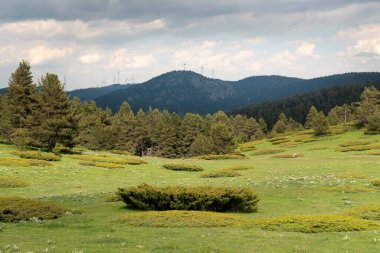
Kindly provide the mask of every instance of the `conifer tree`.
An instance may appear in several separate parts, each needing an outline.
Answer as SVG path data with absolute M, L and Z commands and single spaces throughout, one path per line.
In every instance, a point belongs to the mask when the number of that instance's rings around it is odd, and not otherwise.
M 136 115 L 136 119 L 135 124 L 133 130 L 133 135 L 135 143 L 135 154 L 141 156 L 150 148 L 152 147 L 152 142 L 150 138 L 148 123 L 148 121 L 144 112 L 141 108 L 139 110 Z
M 57 143 L 61 143 L 68 147 L 72 147 L 74 144 L 75 126 L 73 120 L 73 116 L 70 109 L 70 102 L 68 96 L 65 94 L 63 85 L 56 74 L 47 73 L 46 75 L 41 77 L 40 85 L 42 90 L 38 93 L 36 106 L 34 107 L 32 116 L 33 120 L 32 135 L 35 141 L 45 147 L 50 151 L 52 151 Z
M 377 110 L 379 110 L 380 104 L 380 91 L 376 89 L 376 88 L 372 86 L 373 87 L 367 87 L 360 96 L 361 100 L 358 104 L 358 106 L 356 110 L 356 115 L 357 125 L 361 127 L 365 126 L 369 123 L 369 119 L 374 115 Z
M 117 136 L 115 144 L 115 149 L 125 150 L 134 153 L 135 149 L 135 144 L 133 136 L 133 129 L 135 122 L 135 118 L 132 110 L 130 106 L 126 100 L 121 106 L 118 112 L 114 117 L 114 123 L 115 133 Z
M 215 123 L 211 125 L 210 134 L 210 135 L 212 142 L 213 147 L 212 149 L 214 154 L 222 154 L 231 152 L 235 149 L 236 145 L 234 138 L 233 129 L 228 125 L 222 122 L 215 122 Z
M 12 129 L 11 118 L 12 117 L 8 103 L 8 102 L 5 96 L 0 96 L 0 136 L 10 141 L 11 133 Z
M 312 129 L 314 130 L 314 135 L 317 136 L 324 135 L 328 133 L 329 132 L 329 128 L 327 120 L 323 112 L 321 110 L 313 121 Z
M 36 101 L 35 92 L 36 94 L 36 87 L 32 79 L 33 77 L 31 72 L 31 68 L 28 62 L 23 60 L 19 64 L 18 68 L 11 75 L 9 82 L 9 87 L 7 91 L 6 98 L 6 103 L 8 103 L 9 114 L 10 118 L 9 121 L 12 127 L 10 140 L 21 148 L 23 148 L 30 143 L 30 119 L 34 105 Z
M 313 127 L 315 119 L 317 118 L 319 113 L 318 112 L 315 106 L 312 106 L 310 109 L 308 114 L 307 114 L 305 126 L 306 129 L 309 129 Z
M 258 122 L 260 126 L 261 131 L 265 134 L 268 133 L 268 128 L 267 124 L 263 118 L 264 117 L 260 117 Z
M 285 133 L 287 129 L 288 121 L 288 120 L 285 114 L 283 113 L 282 112 L 279 116 L 278 120 L 275 125 L 274 125 L 272 130 L 273 132 L 278 134 L 281 133 Z
M 186 156 L 189 153 L 190 147 L 200 133 L 201 134 L 204 130 L 204 120 L 199 114 L 187 113 L 186 113 L 183 119 L 181 124 L 180 135 L 182 154 Z
M 194 141 L 191 145 L 189 149 L 189 155 L 191 156 L 195 156 L 200 155 L 209 154 L 213 153 L 213 149 L 214 147 L 212 138 L 201 133 L 196 137 Z

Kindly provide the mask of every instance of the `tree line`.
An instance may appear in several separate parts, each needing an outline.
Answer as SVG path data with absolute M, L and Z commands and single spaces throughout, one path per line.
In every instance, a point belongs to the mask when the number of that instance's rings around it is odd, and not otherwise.
M 78 145 L 95 150 L 122 150 L 138 155 L 150 155 L 166 157 L 182 157 L 209 154 L 222 154 L 234 151 L 238 143 L 259 139 L 269 135 L 312 128 L 316 136 L 328 133 L 328 126 L 354 120 L 359 127 L 366 127 L 369 133 L 380 133 L 380 92 L 372 87 L 366 88 L 361 97 L 361 101 L 354 106 L 338 106 L 333 108 L 326 117 L 322 111 L 318 112 L 315 107 L 311 107 L 304 126 L 282 112 L 270 132 L 263 118 L 256 119 L 240 115 L 227 116 L 223 111 L 203 116 L 195 113 L 187 113 L 181 117 L 176 113 L 150 108 L 146 112 L 141 109 L 135 114 L 126 100 L 117 113 L 113 114 L 110 109 L 101 109 L 92 101 L 82 103 L 77 97 L 70 100 L 64 90 L 64 86 L 56 74 L 47 73 L 40 78 L 38 85 L 34 84 L 30 64 L 25 61 L 21 61 L 18 67 L 9 79 L 9 86 L 5 95 L 0 97 L 0 134 L 3 139 L 22 148 L 33 146 L 51 151 L 58 145 L 70 148 Z

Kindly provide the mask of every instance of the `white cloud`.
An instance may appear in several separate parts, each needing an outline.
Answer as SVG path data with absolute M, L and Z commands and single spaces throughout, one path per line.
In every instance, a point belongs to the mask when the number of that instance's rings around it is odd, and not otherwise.
M 100 55 L 95 53 L 96 54 L 85 54 L 81 56 L 80 55 L 79 61 L 84 64 L 94 64 L 99 62 L 101 58 L 101 56 Z
M 296 54 L 299 56 L 313 56 L 314 54 L 315 44 L 307 42 L 304 43 L 296 49 Z
M 64 57 L 72 53 L 73 51 L 74 50 L 70 47 L 60 48 L 55 48 L 44 46 L 35 46 L 37 47 L 32 47 L 28 52 L 28 60 L 29 58 L 31 64 L 34 65 L 32 64 L 38 65 L 46 62 L 50 60 L 63 58 Z
M 151 66 L 155 61 L 153 55 L 149 54 L 143 54 L 129 53 L 126 49 L 122 48 L 124 49 L 119 49 L 113 52 L 110 58 L 109 65 L 108 63 L 108 68 L 114 69 L 127 68 L 137 69 L 141 68 L 145 68 Z

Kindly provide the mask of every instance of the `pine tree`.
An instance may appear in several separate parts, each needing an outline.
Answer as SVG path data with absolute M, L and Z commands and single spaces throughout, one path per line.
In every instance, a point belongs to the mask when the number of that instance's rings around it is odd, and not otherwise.
M 192 156 L 202 155 L 207 154 L 211 154 L 213 151 L 213 147 L 214 147 L 212 138 L 208 136 L 202 135 L 204 134 L 199 134 L 191 145 L 189 149 L 189 155 Z
M 197 136 L 203 132 L 205 127 L 204 124 L 204 120 L 199 114 L 187 113 L 186 113 L 182 121 L 180 132 L 181 146 L 182 152 L 181 150 L 182 155 L 186 156 L 189 153 L 190 147 L 197 137 Z
M 268 133 L 268 128 L 267 124 L 263 118 L 264 117 L 260 117 L 258 122 L 260 126 L 261 131 L 265 134 Z
M 231 152 L 235 149 L 236 145 L 234 138 L 233 129 L 228 125 L 222 122 L 215 122 L 215 123 L 211 125 L 210 133 L 209 137 L 210 136 L 212 140 L 213 149 L 213 153 L 218 154 L 222 154 Z
M 133 130 L 133 135 L 135 143 L 135 154 L 140 156 L 144 155 L 147 151 L 149 149 L 152 147 L 152 142 L 150 138 L 148 123 L 147 117 L 142 109 L 139 109 L 139 110 L 136 115 L 136 119 L 135 124 Z
M 307 114 L 305 126 L 306 129 L 309 129 L 313 127 L 315 119 L 317 118 L 319 113 L 318 112 L 315 106 L 312 106 L 310 109 L 308 114 Z
M 358 106 L 356 110 L 356 115 L 357 125 L 361 127 L 365 126 L 369 123 L 369 119 L 374 115 L 377 110 L 379 110 L 380 104 L 380 91 L 376 89 L 376 88 L 372 86 L 373 87 L 367 87 L 360 96 L 361 100 L 358 104 Z
M 0 96 L 0 136 L 8 140 L 9 141 L 11 140 L 11 136 L 12 126 L 11 119 L 12 117 L 8 103 L 8 102 L 5 96 Z
M 30 119 L 34 105 L 36 102 L 36 87 L 33 83 L 33 77 L 31 72 L 31 68 L 28 62 L 24 60 L 20 62 L 18 67 L 14 73 L 12 73 L 9 82 L 9 87 L 6 96 L 6 100 L 9 106 L 9 115 L 12 117 L 9 119 L 11 127 L 12 128 L 10 137 L 11 141 L 21 148 L 23 148 L 30 143 Z
M 57 143 L 61 143 L 68 147 L 72 147 L 74 144 L 75 126 L 73 120 L 73 116 L 70 109 L 70 102 L 68 97 L 64 91 L 63 85 L 56 74 L 47 73 L 46 75 L 41 77 L 41 90 L 37 97 L 37 103 L 33 110 L 32 118 L 33 120 L 32 133 L 33 139 L 50 151 L 52 151 Z
M 328 121 L 327 120 L 323 112 L 321 110 L 316 117 L 315 119 L 314 117 L 312 128 L 314 130 L 314 134 L 315 136 L 326 135 L 329 131 Z
M 116 149 L 125 150 L 134 153 L 135 149 L 135 144 L 134 139 L 132 133 L 135 122 L 135 118 L 132 110 L 130 106 L 126 100 L 121 106 L 118 112 L 114 117 L 114 121 L 113 123 L 117 137 L 116 139 L 115 146 Z
M 282 112 L 279 116 L 278 120 L 274 126 L 273 127 L 272 131 L 277 134 L 284 133 L 287 131 L 288 120 L 285 114 L 283 113 Z

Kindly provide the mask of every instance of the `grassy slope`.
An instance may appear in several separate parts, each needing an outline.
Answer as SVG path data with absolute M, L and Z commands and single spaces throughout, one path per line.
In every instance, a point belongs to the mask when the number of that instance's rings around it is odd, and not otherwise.
M 51 166 L 45 167 L 0 167 L 0 176 L 16 177 L 30 182 L 30 186 L 22 188 L 0 188 L 0 196 L 17 196 L 39 198 L 68 207 L 81 210 L 83 214 L 65 217 L 40 224 L 31 222 L 14 224 L 0 223 L 0 252 L 46 252 L 92 252 L 347 252 L 380 252 L 380 231 L 372 231 L 341 233 L 328 233 L 308 234 L 284 232 L 275 232 L 236 228 L 161 228 L 135 227 L 120 223 L 120 218 L 133 210 L 126 210 L 121 202 L 105 202 L 116 188 L 139 184 L 143 182 L 158 185 L 210 185 L 249 186 L 259 193 L 259 212 L 250 214 L 236 214 L 254 218 L 303 214 L 332 214 L 341 212 L 357 205 L 378 203 L 380 199 L 380 191 L 368 184 L 373 178 L 380 178 L 380 160 L 378 156 L 368 155 L 369 151 L 344 153 L 335 151 L 340 143 L 357 140 L 380 141 L 380 136 L 366 136 L 361 132 L 357 131 L 329 137 L 323 137 L 315 141 L 292 147 L 285 148 L 284 154 L 303 153 L 303 157 L 293 159 L 279 158 L 271 158 L 272 155 L 249 156 L 252 151 L 246 152 L 250 159 L 217 161 L 191 160 L 184 161 L 199 165 L 205 168 L 205 172 L 236 166 L 246 166 L 253 165 L 255 169 L 240 171 L 243 176 L 230 178 L 200 178 L 201 172 L 186 172 L 165 170 L 162 166 L 169 160 L 156 158 L 146 158 L 149 164 L 134 166 L 128 165 L 123 169 L 105 169 L 78 165 L 79 161 L 65 157 Z M 324 191 L 320 188 L 342 184 L 357 187 L 371 188 L 373 192 L 346 193 L 339 191 Z M 368 177 L 359 179 L 339 178 L 341 173 L 364 174 Z M 266 141 L 256 145 L 257 150 L 280 147 Z M 11 146 L 0 145 L 0 159 L 12 150 Z M 346 205 L 345 200 L 350 200 L 352 205 Z

